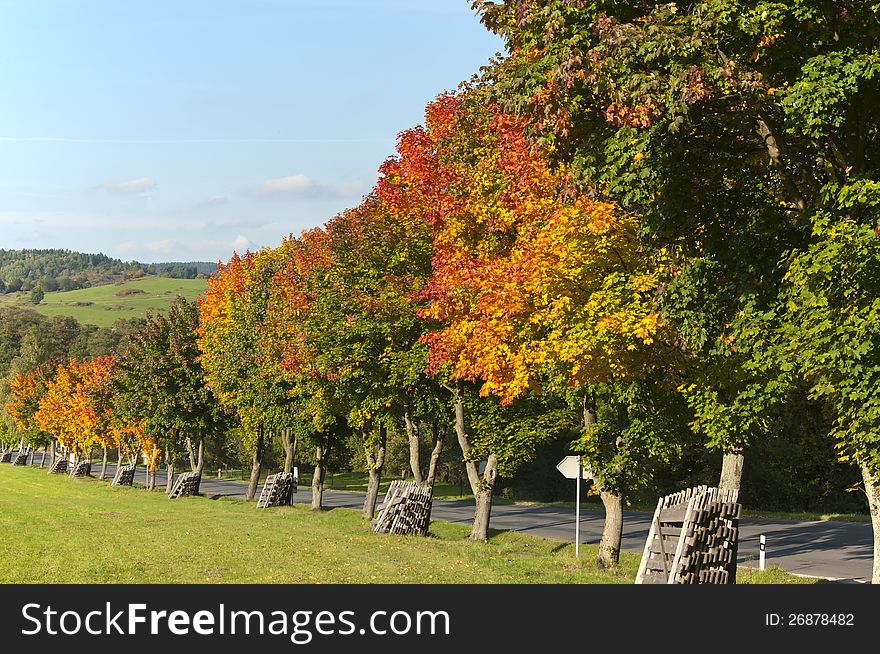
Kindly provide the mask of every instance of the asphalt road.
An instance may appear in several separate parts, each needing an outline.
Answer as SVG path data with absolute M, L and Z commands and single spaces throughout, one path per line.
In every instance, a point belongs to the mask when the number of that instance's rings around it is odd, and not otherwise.
M 865 582 L 870 580 L 872 564 L 872 526 L 868 523 L 743 518 L 740 525 L 739 564 L 757 568 L 760 535 L 766 535 L 766 564 L 797 574 L 817 577 Z M 496 504 L 492 509 L 490 528 L 501 531 L 516 531 L 553 540 L 573 542 L 575 530 L 575 509 L 550 506 L 530 505 Z M 642 553 L 649 529 L 651 514 L 640 512 L 624 512 L 623 550 Z M 473 517 L 473 503 L 466 501 L 434 500 L 432 519 L 469 525 Z M 202 480 L 200 492 L 208 496 L 244 497 L 246 483 L 206 477 Z M 581 543 L 598 544 L 603 524 L 603 512 L 581 507 Z M 325 506 L 358 509 L 363 506 L 364 494 L 354 492 L 324 491 L 323 502 Z M 310 503 L 312 489 L 301 485 L 294 497 L 294 503 Z M 164 488 L 166 478 L 164 472 L 157 471 L 157 488 Z M 136 475 L 136 483 L 145 483 L 145 469 L 140 467 Z M 111 477 L 116 466 L 108 466 Z M 100 468 L 93 468 L 94 475 Z

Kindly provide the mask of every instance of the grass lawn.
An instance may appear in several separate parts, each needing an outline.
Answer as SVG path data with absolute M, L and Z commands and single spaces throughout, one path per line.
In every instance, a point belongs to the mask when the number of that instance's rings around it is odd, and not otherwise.
M 204 291 L 206 283 L 205 279 L 175 279 L 151 276 L 118 284 L 109 284 L 71 291 L 47 292 L 40 305 L 33 305 L 26 294 L 0 295 L 0 306 L 13 306 L 32 309 L 49 317 L 60 315 L 73 317 L 81 323 L 109 327 L 118 319 L 142 317 L 149 311 L 165 311 L 179 294 L 192 300 Z
M 301 506 L 256 510 L 254 503 L 225 499 L 215 500 L 199 497 L 169 501 L 162 492 L 149 492 L 136 488 L 112 487 L 106 482 L 47 474 L 45 469 L 0 465 L 0 583 L 632 583 L 640 557 L 624 552 L 620 569 L 612 572 L 597 570 L 594 547 L 583 546 L 580 562 L 573 559 L 573 545 L 507 532 L 494 534 L 486 544 L 467 541 L 467 526 L 432 521 L 430 538 L 374 535 L 355 510 L 337 509 L 314 513 Z M 811 581 L 771 571 L 756 573 L 743 572 L 741 581 L 753 583 L 803 583 Z

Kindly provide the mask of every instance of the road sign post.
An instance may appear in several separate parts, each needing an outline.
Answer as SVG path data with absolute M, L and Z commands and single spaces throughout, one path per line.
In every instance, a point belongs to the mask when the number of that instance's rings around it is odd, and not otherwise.
M 578 473 L 576 479 L 576 518 L 575 541 L 575 554 L 576 558 L 579 558 L 580 526 L 580 486 L 582 474 L 582 470 L 580 466 L 580 457 L 578 457 Z
M 564 477 L 571 479 L 576 479 L 576 514 L 575 537 L 575 556 L 579 559 L 580 523 L 580 486 L 581 478 L 591 478 L 592 474 L 590 470 L 585 470 L 580 456 L 566 456 L 556 467 Z

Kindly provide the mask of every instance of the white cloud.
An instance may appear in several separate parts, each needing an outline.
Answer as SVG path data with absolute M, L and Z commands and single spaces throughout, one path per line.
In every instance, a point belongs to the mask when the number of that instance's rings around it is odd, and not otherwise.
M 207 230 L 226 229 L 259 229 L 271 224 L 271 221 L 261 217 L 243 217 L 239 218 L 230 218 L 226 219 L 210 220 L 200 225 L 200 227 Z
M 233 239 L 205 239 L 198 244 L 201 249 L 208 250 L 221 253 L 221 258 L 226 259 L 235 251 L 241 254 L 248 250 L 252 250 L 256 249 L 253 241 L 241 234 L 237 234 Z
M 109 193 L 123 195 L 141 194 L 157 189 L 157 184 L 154 179 L 147 177 L 142 177 L 125 181 L 112 181 L 103 183 L 94 187 L 97 190 L 102 190 Z
M 269 179 L 257 185 L 249 194 L 255 196 L 276 199 L 285 199 L 309 197 L 313 197 L 322 193 L 322 189 L 316 181 L 304 174 L 296 174 L 275 179 Z
M 308 199 L 331 199 L 336 200 L 343 199 L 348 200 L 364 193 L 370 188 L 370 184 L 362 180 L 358 180 L 330 183 L 322 183 L 302 173 L 273 179 L 269 179 L 241 191 L 241 195 L 252 198 L 285 201 Z

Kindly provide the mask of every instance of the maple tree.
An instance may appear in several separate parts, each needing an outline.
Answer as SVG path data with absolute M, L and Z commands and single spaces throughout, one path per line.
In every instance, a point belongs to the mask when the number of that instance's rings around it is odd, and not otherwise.
M 47 384 L 57 367 L 57 362 L 50 361 L 27 373 L 18 372 L 13 375 L 9 382 L 9 400 L 5 405 L 5 412 L 13 428 L 9 433 L 9 439 L 37 447 L 48 445 L 52 445 L 52 457 L 54 463 L 54 441 L 48 433 L 40 429 L 34 417 L 39 407 L 40 400 L 46 393 Z
M 331 446 L 341 443 L 348 428 L 344 418 L 345 410 L 338 391 L 336 371 L 324 372 L 317 367 L 311 340 L 318 315 L 313 306 L 316 297 L 332 265 L 327 232 L 318 228 L 305 232 L 298 238 L 286 238 L 274 252 L 277 264 L 273 281 L 268 290 L 265 314 L 257 333 L 258 363 L 260 374 L 281 393 L 276 404 L 276 415 L 306 443 L 313 447 L 315 466 L 312 479 L 312 511 L 322 508 L 324 479 Z
M 188 453 L 192 471 L 201 471 L 204 464 L 204 440 L 206 435 L 225 431 L 227 418 L 205 383 L 205 372 L 200 363 L 196 337 L 199 322 L 198 309 L 195 303 L 179 297 L 165 314 L 148 315 L 144 326 L 131 334 L 123 344 L 116 365 L 113 381 L 117 410 L 133 422 L 142 426 L 160 445 L 166 459 L 168 491 L 173 485 L 175 460 L 184 452 Z
M 468 424 L 478 424 L 479 407 L 473 410 L 474 420 L 466 417 L 467 389 L 463 382 L 478 382 L 481 395 L 497 394 L 505 406 L 530 391 L 562 396 L 572 387 L 586 388 L 594 384 L 640 376 L 646 365 L 646 351 L 664 329 L 652 302 L 665 268 L 662 256 L 648 266 L 638 250 L 635 220 L 609 204 L 570 194 L 569 170 L 550 170 L 547 155 L 526 142 L 524 122 L 490 105 L 481 89 L 473 88 L 457 95 L 445 94 L 427 108 L 425 126 L 401 134 L 397 157 L 384 165 L 379 196 L 428 222 L 433 232 L 433 270 L 422 295 L 429 303 L 419 314 L 436 327 L 421 339 L 429 346 L 429 371 L 454 380 L 455 428 L 467 463 L 469 479 L 478 504 L 471 538 L 484 539 L 491 509 L 491 496 L 500 461 L 506 472 L 527 457 L 541 437 L 532 432 L 536 439 L 486 439 L 468 432 Z M 609 467 L 608 472 L 597 470 L 611 513 L 620 513 L 620 496 Z M 620 534 L 607 537 L 608 560 L 616 560 Z M 518 452 L 506 451 L 505 441 L 515 440 Z M 476 463 L 484 456 L 486 464 L 481 476 Z
M 361 434 L 369 479 L 363 514 L 368 519 L 373 516 L 385 457 L 388 425 L 400 422 L 412 404 L 417 385 L 424 389 L 425 346 L 418 341 L 424 332 L 424 321 L 417 315 L 419 290 L 431 272 L 431 233 L 424 220 L 404 220 L 374 193 L 367 196 L 357 208 L 343 212 L 325 225 L 328 262 L 312 271 L 308 286 L 310 294 L 309 309 L 297 321 L 311 371 L 330 385 L 340 412 L 344 412 L 349 428 Z M 411 440 L 411 462 L 413 448 L 418 456 L 418 443 Z M 420 473 L 417 459 L 414 468 Z
M 108 401 L 108 395 L 100 390 L 111 375 L 114 361 L 109 355 L 80 361 L 73 360 L 65 364 L 59 364 L 53 377 L 46 384 L 45 394 L 40 398 L 38 409 L 33 413 L 33 418 L 39 428 L 50 434 L 79 458 L 87 456 L 95 445 L 103 448 L 116 447 L 116 442 L 110 420 L 112 407 Z
M 265 445 L 264 433 L 260 423 L 257 378 L 254 357 L 254 327 L 259 318 L 252 297 L 257 271 L 257 254 L 248 253 L 242 258 L 237 253 L 225 264 L 220 264 L 217 271 L 208 280 L 206 293 L 198 302 L 199 312 L 198 344 L 201 354 L 201 361 L 206 373 L 206 382 L 225 409 L 235 412 L 245 435 L 245 441 L 253 456 L 251 477 L 246 494 L 246 501 L 254 498 Z
M 880 240 L 874 226 L 861 224 L 855 219 L 828 217 L 823 221 L 817 221 L 815 244 L 794 259 L 786 274 L 786 317 L 780 341 L 790 367 L 802 373 L 808 379 L 811 396 L 825 400 L 832 407 L 835 420 L 832 432 L 842 459 L 856 464 L 861 472 L 874 532 L 873 583 L 880 583 L 880 471 L 880 321 Z
M 252 500 L 257 487 L 264 454 L 274 431 L 281 431 L 286 449 L 290 447 L 290 430 L 298 428 L 297 413 L 292 407 L 291 392 L 277 373 L 280 362 L 268 354 L 272 352 L 273 334 L 277 334 L 282 322 L 268 318 L 273 297 L 283 285 L 279 283 L 287 262 L 291 240 L 277 248 L 267 248 L 240 256 L 236 254 L 209 279 L 207 291 L 198 304 L 199 322 L 197 343 L 206 383 L 222 406 L 237 417 L 245 446 L 252 455 L 251 475 L 246 496 Z
M 739 489 L 745 445 L 767 429 L 767 415 L 787 399 L 795 382 L 793 372 L 816 374 L 827 362 L 812 346 L 803 349 L 817 357 L 802 367 L 785 360 L 793 354 L 779 338 L 799 326 L 786 323 L 798 314 L 783 305 L 793 287 L 784 280 L 826 288 L 813 264 L 830 231 L 849 234 L 852 221 L 870 231 L 877 226 L 876 171 L 880 99 L 877 5 L 865 2 L 705 0 L 688 4 L 566 0 L 508 0 L 504 2 L 474 2 L 486 25 L 506 40 L 510 55 L 495 63 L 487 75 L 505 108 L 529 116 L 531 137 L 552 150 L 554 160 L 573 166 L 579 186 L 640 214 L 640 231 L 647 245 L 667 247 L 680 270 L 661 297 L 662 312 L 680 334 L 680 349 L 692 359 L 687 381 L 680 386 L 694 416 L 692 427 L 725 453 L 720 485 Z M 877 505 L 876 492 L 868 488 L 870 506 Z M 825 269 L 827 284 L 836 279 L 834 270 Z M 875 570 L 880 560 L 880 545 L 875 551 Z M 796 275 L 785 277 L 791 263 Z

